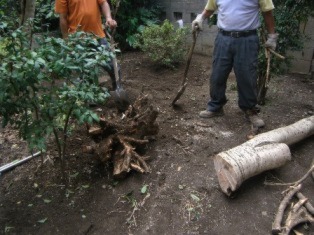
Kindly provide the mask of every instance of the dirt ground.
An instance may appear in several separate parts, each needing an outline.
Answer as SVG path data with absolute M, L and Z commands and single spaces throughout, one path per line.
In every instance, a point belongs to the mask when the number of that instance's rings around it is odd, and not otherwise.
M 271 234 L 272 223 L 286 186 L 266 186 L 264 181 L 285 182 L 294 182 L 299 179 L 308 171 L 314 155 L 314 136 L 289 147 L 292 153 L 292 161 L 280 168 L 262 173 L 245 181 L 232 197 L 227 197 L 220 189 L 213 164 L 213 156 L 221 151 L 227 150 L 246 141 L 246 137 L 250 130 L 250 126 L 237 106 L 237 93 L 234 75 L 230 75 L 227 91 L 228 101 L 225 107 L 225 116 L 208 120 L 199 118 L 198 113 L 205 108 L 208 97 L 208 79 L 211 67 L 211 57 L 195 54 L 190 67 L 188 87 L 175 108 L 169 106 L 181 83 L 185 64 L 174 70 L 157 68 L 140 52 L 128 52 L 121 57 L 121 67 L 124 78 L 123 86 L 133 100 L 142 92 L 151 96 L 152 102 L 159 110 L 158 122 L 160 127 L 159 133 L 154 140 L 147 145 L 145 155 L 150 156 L 151 174 L 141 174 L 132 172 L 124 179 L 119 181 L 112 179 L 112 164 L 102 165 L 94 156 L 81 153 L 81 145 L 90 141 L 83 128 L 76 130 L 70 139 L 68 147 L 67 170 L 70 184 L 66 190 L 61 180 L 59 167 L 55 149 L 52 145 L 48 152 L 43 155 L 44 163 L 40 168 L 41 157 L 38 157 L 0 176 L 0 234 L 154 234 L 207 234 L 211 235 L 246 234 L 260 235 Z M 314 115 L 314 81 L 303 76 L 285 75 L 273 78 L 269 85 L 266 105 L 262 107 L 260 115 L 266 122 L 266 126 L 260 132 L 264 132 L 291 124 L 303 118 Z M 8 129 L 1 129 L 0 142 L 0 166 L 15 160 L 29 155 L 25 143 L 19 140 L 15 131 Z M 314 204 L 314 186 L 312 178 L 308 178 L 303 185 L 302 193 Z M 302 234 L 314 234 L 314 225 L 304 224 L 296 229 Z

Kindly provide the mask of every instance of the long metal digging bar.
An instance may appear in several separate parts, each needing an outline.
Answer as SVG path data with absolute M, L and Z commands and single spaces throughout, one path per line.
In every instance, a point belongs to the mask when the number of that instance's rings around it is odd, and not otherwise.
M 28 161 L 40 155 L 41 153 L 41 151 L 37 152 L 36 153 L 29 156 L 25 158 L 20 160 L 14 161 L 5 165 L 1 167 L 0 168 L 0 177 L 2 173 L 11 169 Z

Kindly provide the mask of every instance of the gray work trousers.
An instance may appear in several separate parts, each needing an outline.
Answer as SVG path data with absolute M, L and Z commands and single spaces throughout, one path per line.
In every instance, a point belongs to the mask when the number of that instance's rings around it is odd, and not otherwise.
M 233 67 L 235 74 L 237 83 L 238 95 L 238 106 L 244 111 L 251 109 L 254 109 L 257 104 L 257 72 L 258 58 L 259 42 L 258 35 L 255 34 L 243 37 L 234 37 L 223 35 L 220 31 L 216 37 L 213 57 L 212 72 L 210 80 L 210 101 L 209 99 L 207 110 L 212 111 L 217 111 L 225 105 L 227 101 L 226 94 L 225 94 L 228 77 Z

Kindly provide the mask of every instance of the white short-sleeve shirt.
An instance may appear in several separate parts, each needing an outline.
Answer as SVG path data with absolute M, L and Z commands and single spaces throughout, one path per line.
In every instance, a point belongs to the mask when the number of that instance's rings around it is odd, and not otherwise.
M 259 13 L 260 11 L 264 12 L 269 11 L 274 9 L 274 6 L 272 0 L 208 0 L 205 9 L 211 11 L 217 10 L 218 15 L 218 19 L 217 26 L 223 30 L 232 31 L 239 31 L 252 30 L 256 29 L 260 26 Z

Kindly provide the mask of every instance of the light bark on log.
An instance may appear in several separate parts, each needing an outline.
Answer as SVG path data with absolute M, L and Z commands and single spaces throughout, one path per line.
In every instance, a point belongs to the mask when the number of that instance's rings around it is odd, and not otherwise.
M 214 157 L 214 162 L 215 168 L 218 178 L 220 186 L 223 192 L 229 195 L 237 189 L 239 188 L 242 183 L 247 179 L 264 171 L 276 168 L 281 166 L 291 159 L 291 154 L 289 148 L 286 144 L 275 143 L 257 147 L 253 147 L 249 146 L 241 145 L 230 150 L 220 153 Z
M 246 142 L 247 145 L 256 146 L 260 144 L 267 143 L 267 142 L 276 143 L 284 143 L 288 145 L 294 144 L 314 134 L 314 116 L 310 116 L 310 117 L 302 119 L 299 121 L 295 123 L 288 126 L 283 127 L 264 133 L 260 134 L 256 136 L 252 139 Z
M 314 134 L 314 116 L 305 118 L 291 125 L 260 134 L 256 136 L 252 139 L 236 147 L 218 154 L 214 158 L 214 164 L 220 186 L 223 192 L 229 196 L 247 179 L 264 171 L 280 167 L 281 166 L 291 159 L 291 154 L 288 145 L 296 143 Z

